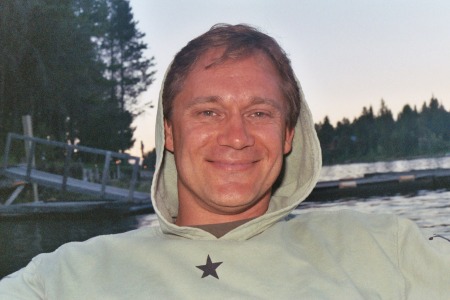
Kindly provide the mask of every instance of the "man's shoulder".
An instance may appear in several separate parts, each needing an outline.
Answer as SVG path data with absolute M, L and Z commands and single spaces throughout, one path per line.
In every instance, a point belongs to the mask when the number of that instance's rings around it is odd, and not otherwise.
M 56 267 L 60 267 L 59 265 L 68 262 L 76 264 L 79 263 L 85 265 L 89 265 L 90 261 L 94 265 L 103 260 L 110 259 L 115 259 L 126 253 L 143 248 L 147 247 L 158 240 L 160 236 L 158 228 L 142 228 L 121 233 L 97 236 L 84 241 L 78 241 L 66 243 L 51 253 L 46 253 L 39 255 L 32 260 L 39 268 Z
M 297 236 L 304 238 L 305 236 L 314 239 L 320 239 L 329 241 L 337 244 L 342 243 L 347 244 L 357 242 L 365 241 L 370 244 L 377 243 L 389 244 L 394 247 L 397 242 L 400 221 L 402 218 L 392 214 L 371 214 L 350 210 L 338 210 L 334 211 L 317 211 L 300 213 L 286 223 L 287 229 Z
M 101 235 L 94 237 L 82 242 L 71 242 L 66 244 L 62 246 L 62 248 L 77 247 L 84 247 L 88 248 L 93 247 L 111 247 L 109 246 L 117 247 L 123 244 L 127 244 L 129 248 L 131 244 L 146 242 L 151 242 L 158 239 L 161 235 L 158 227 L 144 227 L 120 233 Z
M 306 212 L 302 212 L 299 209 L 291 220 L 295 223 L 305 224 L 319 223 L 325 226 L 327 225 L 335 227 L 337 226 L 341 226 L 345 227 L 349 225 L 358 225 L 364 228 L 371 228 L 373 229 L 381 227 L 385 228 L 387 227 L 398 226 L 399 219 L 403 218 L 393 214 L 379 214 L 359 212 L 360 211 L 345 209 L 339 210 L 321 210 Z

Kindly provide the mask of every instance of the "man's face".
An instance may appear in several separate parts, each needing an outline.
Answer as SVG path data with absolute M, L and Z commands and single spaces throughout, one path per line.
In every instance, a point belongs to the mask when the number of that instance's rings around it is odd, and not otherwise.
M 196 64 L 185 80 L 182 90 L 173 100 L 173 112 L 171 120 L 165 122 L 165 148 L 174 153 L 178 176 L 178 189 L 180 206 L 186 205 L 207 211 L 214 214 L 225 215 L 239 214 L 256 206 L 263 206 L 265 212 L 270 199 L 272 186 L 279 174 L 283 163 L 283 155 L 290 151 L 294 131 L 286 127 L 286 103 L 280 88 L 280 79 L 271 62 L 262 54 L 257 53 L 249 57 L 233 61 L 229 61 L 204 69 L 222 53 L 218 50 L 212 50 L 205 54 Z

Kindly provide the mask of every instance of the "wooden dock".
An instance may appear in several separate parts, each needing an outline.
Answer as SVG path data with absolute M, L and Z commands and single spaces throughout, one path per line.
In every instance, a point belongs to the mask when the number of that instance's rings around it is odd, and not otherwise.
M 338 180 L 318 182 L 313 191 L 307 199 L 307 201 L 330 201 L 348 197 L 363 197 L 378 196 L 413 193 L 419 190 L 427 190 L 450 189 L 450 169 L 438 168 L 439 169 L 418 170 L 414 170 L 406 172 L 393 172 L 365 174 L 365 176 L 360 178 L 349 178 Z
M 150 192 L 141 192 L 135 191 L 135 187 L 139 168 L 139 158 L 123 153 L 114 152 L 76 145 L 71 145 L 64 143 L 10 133 L 9 132 L 7 140 L 3 164 L 0 170 L 0 175 L 10 179 L 14 183 L 7 189 L 15 189 L 7 200 L 0 199 L 0 217 L 16 216 L 27 216 L 47 214 L 86 214 L 91 213 L 100 214 L 104 213 L 109 214 L 126 214 L 152 210 Z M 36 197 L 34 202 L 13 204 L 15 200 L 27 183 L 36 186 L 42 186 L 64 191 L 84 194 L 88 198 L 98 198 L 94 200 L 85 201 L 81 200 L 73 201 L 39 201 Z M 99 176 L 99 181 L 92 181 L 71 177 L 69 170 L 72 159 L 72 153 L 84 152 L 91 153 L 97 156 L 104 156 L 103 170 Z M 58 148 L 64 153 L 63 174 L 57 174 L 37 168 L 34 161 L 35 148 L 38 144 Z M 110 164 L 115 161 L 134 162 L 128 189 L 114 186 L 109 184 Z M 27 151 L 26 164 L 9 164 L 9 154 L 13 152 L 12 145 L 15 140 L 24 141 Z
M 129 215 L 134 214 L 153 213 L 154 211 L 151 204 L 149 202 L 143 203 L 134 203 L 119 201 L 57 201 L 51 202 L 33 202 L 6 206 L 2 205 L 0 207 L 0 220 L 3 218 L 28 218 L 57 217 L 61 217 L 65 218 L 70 217 L 91 217 L 95 218 L 105 216 L 105 217 Z
M 104 199 L 117 200 L 128 200 L 135 202 L 150 202 L 150 194 L 148 193 L 134 191 L 130 196 L 130 190 L 106 185 L 103 188 L 102 184 L 86 181 L 68 177 L 66 180 L 66 185 L 65 189 L 70 192 L 73 192 L 103 197 Z M 63 176 L 41 171 L 34 169 L 31 170 L 29 176 L 27 173 L 27 167 L 23 165 L 21 166 L 13 166 L 5 168 L 1 173 L 6 176 L 12 178 L 19 179 L 35 183 L 44 186 L 61 190 L 63 186 L 64 178 Z

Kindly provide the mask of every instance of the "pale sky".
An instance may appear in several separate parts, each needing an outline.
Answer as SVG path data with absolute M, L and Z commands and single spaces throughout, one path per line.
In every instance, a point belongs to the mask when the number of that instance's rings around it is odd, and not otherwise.
M 328 0 L 165 0 L 130 0 L 138 29 L 147 35 L 144 39 L 148 46 L 147 57 L 155 56 L 156 70 L 155 82 L 141 96 L 142 102 L 152 101 L 156 106 L 164 73 L 174 55 L 190 40 L 206 31 L 215 23 L 245 23 L 255 26 L 276 39 L 288 54 L 317 124 L 328 115 L 333 125 L 345 117 L 351 120 L 360 115 L 364 106 L 372 106 L 377 113 L 383 98 L 396 117 L 406 103 L 419 108 L 434 95 L 446 108 L 450 110 L 450 0 L 411 0 L 407 1 L 387 0 Z M 140 141 L 144 142 L 146 152 L 154 148 L 154 127 L 156 112 L 156 108 L 146 111 L 134 121 L 136 144 L 130 152 L 135 155 L 140 155 Z

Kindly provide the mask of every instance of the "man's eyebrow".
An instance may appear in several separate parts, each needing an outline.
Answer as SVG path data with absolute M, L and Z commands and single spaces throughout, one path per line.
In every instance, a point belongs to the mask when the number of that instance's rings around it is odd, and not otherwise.
M 268 98 L 254 97 L 251 102 L 251 105 L 255 105 L 262 104 L 268 105 L 276 109 L 281 111 L 283 110 L 282 103 L 279 101 L 272 99 Z
M 208 96 L 206 97 L 199 97 L 195 98 L 189 102 L 186 108 L 187 109 L 188 109 L 194 106 L 201 104 L 216 103 L 220 101 L 220 97 L 216 96 Z
M 251 101 L 249 105 L 249 106 L 256 105 L 267 105 L 272 107 L 277 110 L 282 111 L 283 109 L 282 103 L 279 101 L 269 98 L 258 97 L 254 97 Z M 187 109 L 188 109 L 197 105 L 219 103 L 222 99 L 218 96 L 207 96 L 205 97 L 199 97 L 195 98 L 189 102 L 186 108 Z

